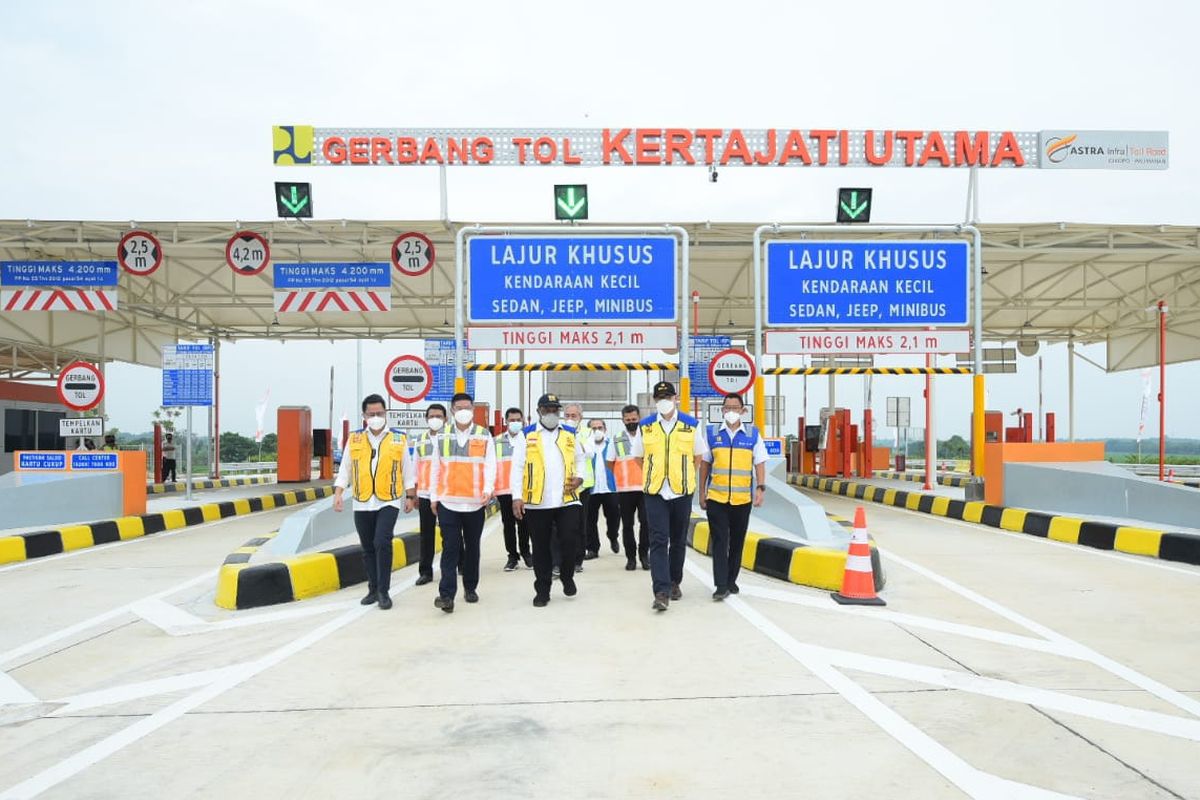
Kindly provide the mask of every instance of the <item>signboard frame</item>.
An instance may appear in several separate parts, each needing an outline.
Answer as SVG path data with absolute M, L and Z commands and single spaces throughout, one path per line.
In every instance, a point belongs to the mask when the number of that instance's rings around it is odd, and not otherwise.
M 105 383 L 102 371 L 95 365 L 85 361 L 77 360 L 69 364 L 62 369 L 56 382 L 57 393 L 61 402 L 71 410 L 79 412 L 89 411 L 99 406 L 105 395 Z M 81 405 L 73 402 L 68 397 L 65 382 L 70 371 L 79 368 L 87 368 L 96 378 L 98 385 L 98 390 L 95 398 Z
M 64 438 L 91 438 L 104 436 L 104 421 L 102 417 L 65 417 L 59 419 L 59 437 Z M 75 427 L 79 430 L 70 430 Z
M 117 262 L 125 272 L 138 277 L 147 277 L 157 271 L 162 264 L 164 255 L 161 243 L 155 235 L 145 230 L 135 229 L 124 234 L 119 241 L 117 249 Z M 148 269 L 142 270 L 134 269 L 125 262 L 125 244 L 137 235 L 149 239 L 152 243 L 151 253 L 154 257 L 153 263 Z
M 237 232 L 231 236 L 226 245 L 225 252 L 226 263 L 235 274 L 241 276 L 253 276 L 261 274 L 271 263 L 270 245 L 265 237 L 255 231 L 246 230 Z M 245 270 L 238 267 L 233 258 L 232 251 L 239 241 L 243 241 L 253 239 L 262 247 L 264 255 L 262 263 L 259 267 L 249 270 Z
M 411 354 L 406 354 L 397 357 L 391 361 L 385 369 L 384 379 L 386 392 L 398 402 L 409 404 L 421 402 L 430 392 L 433 388 L 434 378 L 430 365 L 422 357 Z M 402 396 L 394 389 L 391 377 L 392 370 L 403 362 L 415 362 L 424 372 L 426 379 L 425 386 L 417 395 L 409 396 Z
M 436 263 L 436 248 L 432 240 L 427 236 L 419 232 L 409 231 L 398 236 L 394 241 L 390 249 L 390 260 L 395 270 L 406 277 L 418 277 L 431 271 Z M 425 266 L 416 270 L 407 269 L 401 265 L 399 249 L 401 243 L 409 239 L 415 239 L 421 241 L 426 247 L 428 262 Z
M 6 287 L 114 287 L 118 285 L 120 269 L 116 260 L 48 260 L 27 259 L 0 261 L 0 285 Z M 18 267 L 24 266 L 37 268 L 51 265 L 64 268 L 66 275 L 40 275 L 24 274 L 18 271 Z
M 708 379 L 711 386 L 721 395 L 736 394 L 744 396 L 754 385 L 757 375 L 757 371 L 753 356 L 743 350 L 730 348 L 720 352 L 710 361 L 708 371 Z M 739 389 L 732 389 L 725 391 L 717 384 L 716 375 L 717 366 L 721 359 L 728 356 L 736 356 L 744 360 L 750 370 L 745 386 Z

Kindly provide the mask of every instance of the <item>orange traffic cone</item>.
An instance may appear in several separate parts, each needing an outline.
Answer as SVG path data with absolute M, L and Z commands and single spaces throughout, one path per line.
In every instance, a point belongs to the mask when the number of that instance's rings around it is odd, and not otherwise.
M 861 506 L 856 508 L 853 531 L 845 568 L 841 593 L 832 593 L 832 597 L 838 604 L 849 604 L 882 606 L 887 604 L 875 593 L 874 576 L 865 519 L 865 510 Z

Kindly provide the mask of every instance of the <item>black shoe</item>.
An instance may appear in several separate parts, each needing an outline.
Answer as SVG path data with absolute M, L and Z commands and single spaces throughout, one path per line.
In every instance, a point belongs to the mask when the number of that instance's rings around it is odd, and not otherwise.
M 669 606 L 669 599 L 667 594 L 663 593 L 660 593 L 655 595 L 654 601 L 652 605 L 652 609 L 659 612 L 667 610 Z
M 432 575 L 426 574 L 422 574 L 418 576 L 414 584 L 418 586 L 430 583 L 432 580 Z
M 598 558 L 598 551 L 589 550 L 585 553 L 584 560 L 592 560 Z
M 641 568 L 645 571 L 650 571 L 650 566 L 648 558 L 640 558 Z
M 435 607 L 440 609 L 447 614 L 452 613 L 454 609 L 454 602 L 453 598 L 446 598 L 440 595 L 434 600 Z
M 679 601 L 682 597 L 681 587 L 677 583 L 672 585 L 670 592 L 670 599 L 673 601 Z
M 384 593 L 380 593 L 378 600 L 378 605 L 381 610 L 390 610 L 393 606 L 393 602 L 388 594 Z
M 558 580 L 560 577 L 560 570 L 558 567 L 554 567 L 552 571 L 552 580 Z
M 533 606 L 538 607 L 545 607 L 549 603 L 550 599 L 548 596 L 536 596 L 533 600 Z
M 573 577 L 567 577 L 563 576 L 562 580 L 563 592 L 568 597 L 577 595 L 577 587 L 574 581 Z
M 637 563 L 632 560 L 628 560 L 625 567 L 625 571 L 637 571 Z
M 582 561 L 576 565 L 575 569 L 575 573 L 580 573 L 584 571 L 584 565 Z
M 519 560 L 517 556 L 509 556 L 504 568 L 504 571 L 509 572 L 517 570 Z
M 524 555 L 522 557 L 524 564 L 527 569 L 533 569 L 533 563 L 531 555 Z
M 620 553 L 620 546 L 619 542 L 617 538 L 610 538 L 610 543 L 611 549 L 613 553 Z
M 739 594 L 740 590 L 736 583 L 731 583 L 728 588 L 729 592 L 734 595 Z
M 371 589 L 368 593 L 360 602 L 365 606 L 377 603 L 378 597 L 376 590 Z
M 712 600 L 719 602 L 725 600 L 731 594 L 727 588 L 719 587 L 712 595 Z
M 464 599 L 469 603 L 476 603 L 479 601 L 479 597 L 476 591 L 472 590 L 466 590 L 464 595 Z

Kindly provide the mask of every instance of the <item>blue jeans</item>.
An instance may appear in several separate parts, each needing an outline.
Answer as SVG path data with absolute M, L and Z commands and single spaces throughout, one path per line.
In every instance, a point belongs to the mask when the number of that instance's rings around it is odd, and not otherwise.
M 463 587 L 465 591 L 474 591 L 479 584 L 480 542 L 484 521 L 484 508 L 469 512 L 452 511 L 439 503 L 437 514 L 442 536 L 442 550 L 440 562 L 441 575 L 439 585 L 439 594 L 443 597 L 452 599 L 456 596 L 458 583 L 458 568 L 461 559 L 463 571 Z
M 681 584 L 686 551 L 686 540 L 693 499 L 691 493 L 671 500 L 665 500 L 658 495 L 646 493 L 644 497 L 647 524 L 649 528 L 649 557 L 651 569 L 652 587 L 654 594 L 669 594 L 672 584 Z

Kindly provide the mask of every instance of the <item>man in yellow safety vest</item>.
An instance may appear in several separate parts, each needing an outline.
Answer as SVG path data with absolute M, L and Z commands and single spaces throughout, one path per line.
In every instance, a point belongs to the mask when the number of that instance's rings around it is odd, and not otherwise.
M 639 559 L 643 570 L 649 570 L 648 547 L 648 534 L 643 493 L 642 459 L 632 454 L 634 442 L 640 439 L 640 411 L 637 405 L 626 405 L 622 410 L 622 427 L 609 440 L 605 456 L 608 469 L 613 472 L 622 527 L 622 535 L 627 561 L 625 570 L 635 571 L 638 565 L 635 559 Z M 638 522 L 638 534 L 634 534 L 634 522 L 635 514 Z
M 445 407 L 439 403 L 433 403 L 426 410 L 427 429 L 418 436 L 414 444 L 414 451 L 417 475 L 417 489 L 420 539 L 419 572 L 415 585 L 423 585 L 432 582 L 437 518 L 430 504 L 430 473 L 433 455 L 433 446 L 436 437 L 444 427 L 447 415 Z
M 377 602 L 380 609 L 386 610 L 392 607 L 389 591 L 393 560 L 393 538 L 397 517 L 402 507 L 405 514 L 412 512 L 416 478 L 406 436 L 400 430 L 387 428 L 385 401 L 379 394 L 371 394 L 364 399 L 362 405 L 364 428 L 355 431 L 348 437 L 336 479 L 333 506 L 336 512 L 344 511 L 344 492 L 351 487 L 354 501 L 354 521 L 362 549 L 369 593 L 360 601 L 366 606 Z
M 723 401 L 723 423 L 709 426 L 706 433 L 706 453 L 702 455 L 699 467 L 700 504 L 707 514 L 715 591 L 713 601 L 722 601 L 731 593 L 738 593 L 737 578 L 741 567 L 744 544 L 751 508 L 761 506 L 765 493 L 765 466 L 768 456 L 761 436 L 755 427 L 741 422 L 745 403 L 739 394 L 727 394 Z
M 511 465 L 513 450 L 517 442 L 525 437 L 522 432 L 524 415 L 519 408 L 510 408 L 505 412 L 506 430 L 495 438 L 497 469 L 495 492 L 501 515 L 507 558 L 504 570 L 510 572 L 516 570 L 522 559 L 528 569 L 533 567 L 529 535 L 526 521 L 515 517 L 513 513 L 513 484 L 511 478 Z

